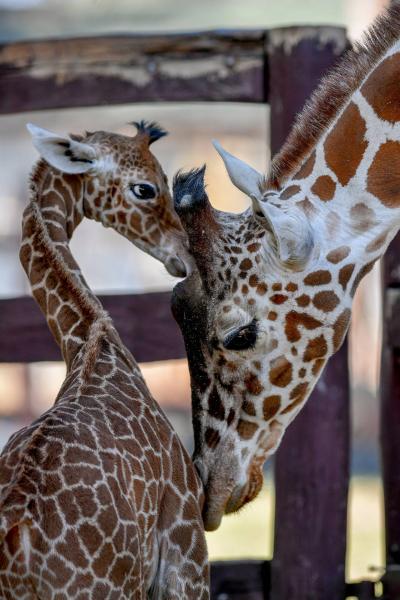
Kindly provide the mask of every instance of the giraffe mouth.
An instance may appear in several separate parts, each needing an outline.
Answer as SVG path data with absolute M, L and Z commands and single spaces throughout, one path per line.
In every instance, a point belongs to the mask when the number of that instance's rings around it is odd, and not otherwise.
M 215 492 L 206 490 L 206 497 L 203 509 L 203 518 L 204 526 L 206 531 L 214 531 L 220 526 L 223 516 L 230 513 L 236 512 L 244 504 L 243 499 L 246 495 L 247 488 L 247 484 L 244 486 L 236 486 L 232 492 L 228 491 L 224 496 L 218 498 Z
M 228 514 L 236 512 L 241 509 L 244 505 L 251 501 L 257 496 L 263 485 L 263 477 L 262 468 L 257 464 L 251 466 L 248 480 L 245 485 L 237 485 L 231 490 L 227 485 L 225 494 L 219 494 L 217 489 L 214 489 L 214 486 L 206 484 L 205 489 L 205 501 L 203 509 L 203 520 L 206 531 L 214 531 L 219 527 L 224 514 Z

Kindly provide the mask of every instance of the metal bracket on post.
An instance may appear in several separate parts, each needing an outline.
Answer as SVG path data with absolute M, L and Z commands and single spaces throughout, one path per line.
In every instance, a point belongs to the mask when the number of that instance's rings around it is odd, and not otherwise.
M 381 579 L 381 581 L 383 588 L 383 595 L 382 600 L 396 600 L 400 598 L 400 565 L 391 564 L 387 566 L 387 568 L 384 574 Z
M 361 581 L 359 582 L 354 582 L 346 584 L 346 593 L 345 598 L 356 598 L 359 600 L 374 600 L 377 598 L 375 592 L 375 585 L 376 585 L 374 581 Z

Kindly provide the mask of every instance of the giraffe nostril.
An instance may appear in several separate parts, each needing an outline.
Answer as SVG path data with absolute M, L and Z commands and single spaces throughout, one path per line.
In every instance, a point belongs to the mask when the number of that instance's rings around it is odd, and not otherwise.
M 165 263 L 165 267 L 169 274 L 173 276 L 182 278 L 186 277 L 187 273 L 186 268 L 184 264 L 179 257 L 174 257 L 172 258 L 168 258 Z

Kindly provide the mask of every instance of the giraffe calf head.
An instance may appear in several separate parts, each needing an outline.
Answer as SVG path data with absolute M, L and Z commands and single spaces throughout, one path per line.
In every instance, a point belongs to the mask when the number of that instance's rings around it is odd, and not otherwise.
M 87 217 L 101 221 L 105 226 L 114 228 L 143 250 L 163 262 L 169 273 L 175 276 L 185 276 L 190 262 L 186 248 L 186 237 L 174 210 L 166 176 L 150 148 L 150 144 L 167 134 L 157 123 L 136 122 L 137 134 L 133 137 L 101 131 L 89 132 L 82 136 L 73 135 L 63 136 L 30 124 L 28 129 L 32 136 L 34 145 L 44 160 L 59 173 L 60 185 L 73 189 L 79 185 L 83 210 Z

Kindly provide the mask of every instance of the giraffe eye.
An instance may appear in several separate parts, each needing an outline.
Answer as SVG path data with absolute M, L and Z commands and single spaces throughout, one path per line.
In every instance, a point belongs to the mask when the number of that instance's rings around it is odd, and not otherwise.
M 253 319 L 249 324 L 241 327 L 232 332 L 226 336 L 223 342 L 224 348 L 231 350 L 245 350 L 253 348 L 256 344 L 258 331 L 257 324 L 257 320 Z
M 133 184 L 129 186 L 131 192 L 139 199 L 153 199 L 156 195 L 156 190 L 154 186 L 150 184 L 143 183 L 139 184 Z

